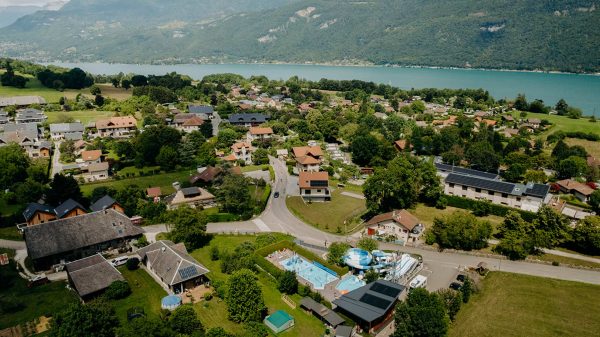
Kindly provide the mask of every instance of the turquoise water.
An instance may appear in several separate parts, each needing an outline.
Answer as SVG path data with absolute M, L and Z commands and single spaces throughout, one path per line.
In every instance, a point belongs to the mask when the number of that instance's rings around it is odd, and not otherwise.
M 514 99 L 518 93 L 525 93 L 529 100 L 541 99 L 548 105 L 552 106 L 562 97 L 570 104 L 582 108 L 585 115 L 600 114 L 600 76 L 588 75 L 524 72 L 475 70 L 389 67 L 296 65 L 262 64 L 177 65 L 147 65 L 88 63 L 52 63 L 60 66 L 71 67 L 79 67 L 94 74 L 115 74 L 119 73 L 154 74 L 159 75 L 174 71 L 199 79 L 208 74 L 223 73 L 235 73 L 245 76 L 264 75 L 272 79 L 286 79 L 295 76 L 311 80 L 318 80 L 324 78 L 339 80 L 349 80 L 354 79 L 389 84 L 405 89 L 416 88 L 485 88 L 497 99 L 504 98 Z
M 340 291 L 345 291 L 349 292 L 359 288 L 365 285 L 367 283 L 366 282 L 353 275 L 352 275 L 344 277 L 338 284 L 337 283 L 336 289 Z
M 293 271 L 299 276 L 306 280 L 312 284 L 314 289 L 324 289 L 325 285 L 338 279 L 338 278 L 302 258 L 297 256 L 292 257 L 280 262 L 280 263 L 285 269 L 289 271 Z

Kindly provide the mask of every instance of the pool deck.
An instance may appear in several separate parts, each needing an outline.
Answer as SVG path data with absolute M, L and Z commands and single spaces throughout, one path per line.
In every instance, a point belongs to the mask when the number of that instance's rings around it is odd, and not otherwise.
M 347 275 L 338 275 L 338 279 L 326 284 L 323 289 L 314 289 L 312 283 L 306 280 L 300 276 L 297 277 L 300 283 L 306 286 L 309 286 L 312 290 L 317 292 L 321 294 L 326 300 L 330 302 L 338 298 L 342 295 L 336 288 L 337 284 Z M 274 252 L 265 258 L 279 269 L 284 270 L 286 269 L 282 266 L 282 262 L 294 256 L 295 254 L 294 252 L 288 249 L 283 250 Z M 310 262 L 311 261 L 300 255 L 301 257 Z

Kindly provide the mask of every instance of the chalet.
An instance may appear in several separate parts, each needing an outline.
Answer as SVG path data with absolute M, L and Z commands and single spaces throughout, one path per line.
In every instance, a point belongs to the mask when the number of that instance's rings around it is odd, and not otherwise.
M 266 140 L 271 138 L 273 134 L 273 132 L 272 128 L 268 127 L 250 127 L 248 132 L 247 133 L 247 139 L 250 143 L 251 142 L 255 140 Z
M 100 150 L 88 150 L 86 151 L 82 151 L 81 155 L 81 159 L 83 160 L 86 165 L 95 164 L 97 164 L 102 162 L 102 151 Z
M 377 280 L 343 295 L 331 303 L 334 305 L 334 310 L 343 314 L 355 322 L 366 332 L 370 333 L 378 331 L 392 321 L 394 317 L 394 309 L 401 296 L 405 293 L 406 287 L 389 281 L 381 280 Z
M 68 139 L 66 140 L 81 140 L 83 136 L 84 128 L 83 124 L 79 123 L 56 123 L 49 125 L 51 138 L 56 141 Z
M 327 201 L 331 200 L 331 195 L 329 185 L 329 177 L 327 172 L 299 172 L 299 187 L 300 195 L 303 199 L 311 201 Z
M 34 109 L 23 109 L 17 111 L 15 118 L 15 123 L 18 124 L 34 123 L 39 124 L 43 123 L 48 117 L 40 110 Z
M 528 121 L 528 123 L 532 128 L 538 130 L 541 125 L 541 120 L 536 118 L 529 118 Z
M 298 172 L 319 172 L 323 157 L 323 152 L 320 146 L 314 145 L 313 146 L 293 147 L 292 150 L 293 157 L 296 162 L 296 168 Z
M 4 108 L 10 106 L 15 106 L 19 108 L 25 107 L 36 104 L 41 105 L 45 105 L 46 101 L 43 97 L 37 96 L 16 96 L 12 97 L 0 97 L 0 108 Z
M 177 130 L 187 133 L 190 133 L 194 131 L 199 131 L 201 126 L 205 123 L 205 121 L 199 117 L 194 115 L 190 118 L 185 119 L 180 122 L 175 121 L 175 126 Z
M 135 132 L 137 128 L 137 122 L 135 118 L 131 116 L 125 116 L 123 117 L 113 117 L 96 121 L 95 126 L 97 132 L 96 136 L 100 137 L 121 138 L 128 138 L 132 136 Z
M 123 207 L 115 200 L 111 197 L 107 195 L 105 195 L 90 206 L 90 211 L 95 212 L 100 211 L 108 209 L 113 209 L 121 213 L 125 213 L 125 211 Z
M 405 243 L 410 241 L 414 242 L 422 234 L 424 227 L 420 220 L 407 211 L 405 210 L 393 210 L 395 211 L 377 215 L 372 218 L 367 222 L 366 227 L 367 235 L 388 239 L 393 238 L 394 241 Z
M 46 270 L 55 264 L 78 260 L 95 254 L 113 249 L 130 249 L 129 242 L 144 235 L 142 229 L 133 225 L 127 216 L 112 209 L 102 211 L 66 218 L 30 226 L 24 228 L 24 236 L 28 254 L 37 270 Z
M 56 214 L 53 207 L 44 204 L 34 203 L 30 203 L 26 208 L 22 214 L 28 226 L 34 225 L 51 221 L 56 220 Z
M 76 201 L 72 199 L 68 199 L 68 200 L 64 202 L 55 208 L 54 211 L 58 219 L 64 219 L 86 214 L 87 212 L 85 208 L 81 204 Z
M 182 293 L 188 289 L 192 289 L 199 285 L 203 284 L 207 281 L 206 274 L 210 271 L 195 259 L 189 255 L 183 243 L 175 244 L 170 241 L 162 240 L 151 244 L 136 251 L 142 262 L 154 278 L 166 289 L 171 293 Z
M 230 124 L 239 126 L 250 127 L 255 127 L 266 122 L 268 119 L 267 115 L 256 113 L 249 113 L 247 114 L 231 114 L 228 120 Z
M 556 183 L 559 187 L 561 192 L 565 193 L 572 194 L 578 199 L 583 202 L 588 202 L 590 197 L 595 190 L 591 187 L 586 184 L 581 183 L 570 179 L 562 180 Z
M 193 208 L 199 208 L 201 209 L 208 206 L 212 206 L 215 202 L 215 196 L 203 189 L 198 187 L 187 187 L 179 190 L 174 194 L 166 198 L 167 207 L 170 209 L 174 209 L 182 205 L 187 205 Z
M 69 283 L 83 301 L 88 301 L 102 295 L 107 288 L 115 281 L 126 281 L 121 274 L 115 267 L 100 254 L 96 254 L 91 256 L 68 263 L 65 266 Z
M 213 106 L 207 105 L 190 105 L 192 104 L 188 105 L 188 109 L 190 113 L 200 115 L 205 115 L 209 118 L 213 118 L 214 116 L 214 110 Z
M 213 182 L 223 171 L 222 169 L 218 167 L 209 166 L 204 168 L 198 169 L 198 173 L 191 176 L 189 180 L 192 185 L 201 184 L 208 184 Z
M 254 151 L 254 149 L 250 143 L 246 142 L 236 142 L 238 143 L 234 143 L 231 147 L 232 151 L 232 154 L 235 158 L 235 160 L 241 160 L 245 162 L 247 164 L 251 164 L 252 162 L 252 154 Z

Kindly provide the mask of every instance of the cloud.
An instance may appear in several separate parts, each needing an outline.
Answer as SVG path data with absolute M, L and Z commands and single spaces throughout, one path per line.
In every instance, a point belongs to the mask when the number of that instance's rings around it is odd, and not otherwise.
M 48 3 L 54 1 L 52 0 L 0 0 L 0 7 L 13 6 L 29 6 L 33 5 L 38 6 L 42 6 Z

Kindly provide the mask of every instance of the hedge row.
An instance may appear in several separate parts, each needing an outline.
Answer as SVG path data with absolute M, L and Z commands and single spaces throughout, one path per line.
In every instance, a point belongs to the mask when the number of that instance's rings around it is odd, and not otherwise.
M 295 252 L 309 260 L 318 262 L 324 266 L 336 272 L 340 276 L 345 274 L 349 271 L 347 267 L 341 267 L 331 264 L 319 256 L 308 250 L 303 248 L 292 242 L 288 240 L 284 240 L 262 248 L 256 251 L 255 253 L 260 256 L 265 257 L 270 254 L 276 251 L 284 249 L 289 249 Z
M 466 198 L 456 196 L 446 195 L 445 197 L 447 201 L 448 206 L 474 211 L 480 204 L 486 204 L 490 211 L 490 214 L 502 217 L 505 217 L 508 212 L 513 211 L 520 213 L 523 219 L 529 222 L 533 221 L 535 218 L 535 213 L 530 212 L 508 207 L 487 202 L 483 201 L 474 200 Z
M 283 272 L 264 257 L 257 254 L 256 253 L 255 260 L 256 264 L 266 272 L 270 274 L 275 278 L 278 279 L 278 278 Z
M 573 131 L 567 132 L 563 131 L 559 131 L 554 133 L 547 137 L 547 141 L 551 143 L 561 140 L 565 138 L 574 138 L 587 140 L 592 141 L 600 141 L 600 135 L 593 133 L 587 133 L 580 131 Z
M 238 221 L 240 218 L 240 216 L 234 214 L 228 213 L 218 213 L 214 214 L 211 214 L 207 215 L 208 222 L 227 222 Z

